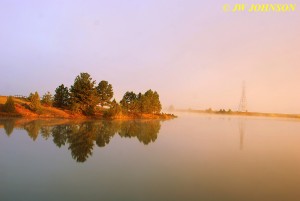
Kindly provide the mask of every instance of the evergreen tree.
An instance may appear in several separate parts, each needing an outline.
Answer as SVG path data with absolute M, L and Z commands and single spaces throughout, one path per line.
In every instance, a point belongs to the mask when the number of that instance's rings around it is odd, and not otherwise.
M 52 106 L 53 102 L 53 98 L 50 92 L 48 91 L 47 93 L 43 95 L 42 100 L 41 102 L 46 106 Z
M 122 107 L 127 111 L 131 112 L 135 111 L 137 104 L 136 106 L 137 96 L 134 92 L 126 92 L 123 97 L 121 101 L 120 102 Z
M 3 111 L 8 113 L 12 113 L 16 112 L 15 104 L 12 96 L 9 96 L 7 99 L 6 103 L 4 104 Z
M 160 113 L 162 109 L 162 106 L 159 99 L 159 95 L 155 90 L 153 94 L 152 101 L 153 106 L 152 109 L 153 107 L 152 112 L 155 113 Z
M 143 104 L 144 95 L 140 93 L 139 93 L 136 98 L 135 102 L 135 106 L 134 111 L 137 112 L 141 113 L 143 112 L 142 108 L 143 110 L 142 102 Z
M 139 93 L 137 96 L 134 92 L 126 92 L 123 97 L 123 98 L 120 103 L 124 110 L 128 112 L 150 113 L 160 113 L 162 107 L 160 102 L 158 93 L 155 90 L 154 92 L 150 89 L 143 94 Z
M 145 113 L 159 113 L 161 110 L 162 109 L 161 104 L 160 102 L 158 93 L 156 91 L 154 92 L 150 89 L 143 95 L 142 102 L 142 112 Z
M 111 84 L 110 83 L 109 85 L 107 81 L 102 80 L 98 85 L 96 88 L 98 93 L 98 95 L 100 99 L 100 104 L 102 107 L 105 106 L 109 106 L 111 102 L 111 100 L 113 96 L 113 89 Z
M 71 109 L 76 112 L 81 112 L 86 115 L 93 115 L 95 111 L 95 108 L 99 101 L 99 99 L 97 91 L 95 87 L 95 83 L 92 79 L 88 73 L 80 73 L 76 78 L 73 85 L 71 86 L 70 91 L 70 97 Z
M 56 88 L 54 97 L 53 104 L 54 106 L 60 108 L 64 108 L 68 106 L 69 104 L 69 100 L 70 96 L 68 88 L 69 87 L 65 87 L 62 83 L 60 86 Z

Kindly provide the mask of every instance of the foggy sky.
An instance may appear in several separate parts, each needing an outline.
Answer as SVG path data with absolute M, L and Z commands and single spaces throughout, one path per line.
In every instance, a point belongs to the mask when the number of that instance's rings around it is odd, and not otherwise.
M 163 0 L 98 1 L 52 0 L 47 1 L 9 0 L 0 0 L 0 67 L 1 71 L 0 88 L 0 95 L 26 95 L 36 90 L 42 95 L 48 91 L 54 93 L 55 88 L 61 84 L 70 86 L 79 72 L 87 72 L 98 82 L 106 80 L 113 85 L 116 99 L 120 100 L 126 91 L 143 92 L 150 88 L 159 92 L 164 108 L 172 104 L 177 108 L 212 109 L 237 109 L 242 91 L 242 81 L 246 82 L 246 94 L 249 111 L 296 113 L 300 113 L 300 37 L 300 7 L 294 13 L 223 13 L 222 5 L 233 1 L 195 1 Z M 295 0 L 287 3 L 295 3 L 300 6 L 300 2 Z M 273 1 L 254 1 L 259 4 Z M 254 0 L 242 1 L 251 4 Z

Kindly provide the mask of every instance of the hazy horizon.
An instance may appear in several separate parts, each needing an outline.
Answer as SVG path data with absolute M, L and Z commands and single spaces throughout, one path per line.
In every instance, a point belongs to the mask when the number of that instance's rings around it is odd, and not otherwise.
M 163 108 L 173 105 L 178 108 L 208 109 L 206 108 L 237 110 L 242 92 L 242 84 L 245 80 L 248 110 L 260 112 L 300 113 L 300 93 L 296 90 L 299 84 L 300 64 L 300 10 L 296 7 L 296 12 L 278 13 L 227 13 L 222 10 L 223 3 L 233 3 L 221 0 L 206 2 L 194 0 L 188 1 L 157 1 L 153 0 L 137 1 L 73 1 L 69 0 L 57 1 L 0 1 L 0 41 L 1 95 L 26 95 L 37 90 L 41 96 L 48 91 L 53 94 L 57 86 L 64 84 L 69 87 L 80 72 L 88 72 L 97 83 L 104 79 L 113 85 L 115 97 L 119 102 L 125 91 L 144 92 L 150 88 L 159 92 Z M 247 0 L 242 3 L 251 3 L 254 1 Z M 288 3 L 300 3 L 294 0 Z M 286 3 L 280 0 L 276 3 Z

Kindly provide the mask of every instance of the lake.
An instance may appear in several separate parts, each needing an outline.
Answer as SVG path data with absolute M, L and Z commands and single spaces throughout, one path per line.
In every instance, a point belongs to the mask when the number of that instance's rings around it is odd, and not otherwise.
M 242 117 L 178 113 L 179 118 L 167 121 L 149 120 L 123 121 L 90 121 L 46 120 L 0 120 L 0 201 L 95 200 L 164 200 L 243 201 L 263 201 L 276 200 L 281 201 L 300 200 L 300 120 L 250 117 Z

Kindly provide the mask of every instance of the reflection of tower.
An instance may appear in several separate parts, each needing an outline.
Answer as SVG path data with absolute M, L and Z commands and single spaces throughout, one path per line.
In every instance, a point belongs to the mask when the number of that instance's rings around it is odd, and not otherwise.
M 245 82 L 243 82 L 242 93 L 242 94 L 239 105 L 238 110 L 240 112 L 247 112 L 247 104 L 246 95 L 246 91 Z
M 240 150 L 244 149 L 243 148 L 244 140 L 245 127 L 245 124 L 243 120 L 242 120 L 240 121 L 239 122 L 239 127 L 240 141 Z

